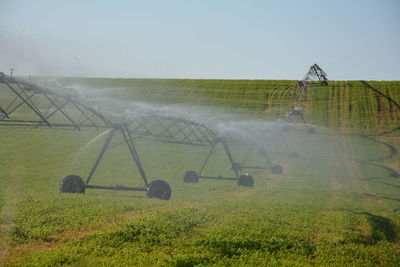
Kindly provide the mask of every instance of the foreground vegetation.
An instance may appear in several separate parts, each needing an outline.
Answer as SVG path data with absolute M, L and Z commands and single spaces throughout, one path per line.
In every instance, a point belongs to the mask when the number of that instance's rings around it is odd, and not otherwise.
M 268 170 L 248 170 L 255 177 L 255 186 L 250 188 L 238 187 L 234 181 L 218 181 L 202 180 L 196 184 L 184 184 L 181 177 L 185 170 L 196 168 L 207 152 L 200 149 L 145 143 L 138 144 L 145 167 L 152 180 L 163 178 L 171 184 L 173 195 L 170 201 L 147 199 L 142 192 L 87 190 L 86 194 L 60 194 L 57 188 L 62 176 L 69 174 L 87 175 L 105 137 L 93 140 L 100 132 L 76 132 L 64 130 L 0 128 L 1 147 L 0 151 L 1 263 L 9 266 L 28 265 L 36 266 L 79 265 L 85 266 L 154 265 L 178 266 L 211 265 L 375 265 L 399 266 L 400 262 L 400 178 L 392 175 L 385 169 L 368 163 L 385 164 L 398 171 L 400 159 L 398 155 L 381 162 L 390 152 L 387 146 L 353 135 L 331 135 L 333 130 L 319 129 L 315 136 L 301 131 L 287 133 L 290 150 L 299 152 L 300 158 L 289 158 L 286 149 L 273 139 L 270 146 L 273 162 L 283 166 L 284 174 L 271 174 Z M 200 104 L 238 106 L 252 112 L 251 116 L 264 117 L 268 108 L 289 105 L 294 81 L 247 81 L 255 90 L 244 87 L 245 81 L 202 81 L 180 80 L 97 80 L 74 80 L 87 86 L 123 87 L 127 89 L 112 91 L 116 98 L 146 99 L 156 102 L 175 102 L 196 101 Z M 358 92 L 359 100 L 342 94 L 351 92 L 334 87 L 338 85 L 358 84 L 356 82 L 335 82 L 328 91 L 335 90 L 331 101 L 310 97 L 307 119 L 339 131 L 345 128 L 362 133 L 369 130 L 381 132 L 398 125 L 399 114 L 383 101 L 380 105 L 381 120 L 376 118 L 374 102 L 376 97 Z M 92 182 L 108 185 L 118 183 L 141 187 L 141 181 L 124 147 L 118 147 L 106 155 Z M 216 153 L 208 172 L 229 175 L 230 167 L 222 153 Z M 397 82 L 372 84 L 379 88 L 387 88 L 394 99 L 399 99 Z M 378 138 L 400 148 L 398 131 Z M 245 150 L 235 147 L 233 152 L 238 161 L 244 158 Z M 264 160 L 255 153 L 248 164 L 258 165 Z M 351 112 L 342 109 L 350 102 Z M 236 95 L 242 89 L 243 95 Z M 71 80 L 61 81 L 71 84 Z

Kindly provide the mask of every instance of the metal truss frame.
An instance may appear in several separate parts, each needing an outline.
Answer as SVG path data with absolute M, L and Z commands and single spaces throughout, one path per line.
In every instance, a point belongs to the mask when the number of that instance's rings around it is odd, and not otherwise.
M 133 188 L 129 188 L 119 185 L 112 187 L 94 186 L 89 183 L 104 155 L 106 151 L 117 145 L 127 145 L 128 149 L 145 185 L 145 189 L 149 187 L 148 179 L 142 164 L 137 150 L 135 144 L 136 140 L 146 140 L 152 142 L 157 142 L 169 144 L 187 145 L 194 147 L 202 147 L 210 150 L 198 172 L 198 179 L 204 179 L 227 180 L 238 180 L 240 177 L 239 170 L 236 166 L 229 146 L 223 137 L 216 134 L 213 130 L 202 124 L 176 117 L 148 115 L 129 119 L 120 123 L 114 125 L 107 138 L 86 180 L 87 188 L 126 190 L 133 190 L 144 191 L 143 189 Z M 234 173 L 234 177 L 213 176 L 205 176 L 201 175 L 218 146 L 223 149 L 232 167 Z M 116 133 L 120 133 L 123 137 L 123 141 L 114 145 L 110 145 Z
M 208 148 L 209 152 L 199 171 L 198 178 L 222 180 L 237 180 L 239 185 L 249 185 L 242 182 L 249 177 L 244 178 L 239 173 L 240 169 L 235 163 L 229 146 L 225 139 L 203 124 L 175 117 L 149 115 L 130 118 L 121 122 L 115 122 L 88 104 L 71 95 L 40 86 L 29 81 L 13 77 L 0 73 L 0 83 L 4 83 L 9 90 L 9 97 L 0 99 L 0 126 L 63 128 L 70 128 L 76 130 L 91 128 L 96 130 L 105 129 L 111 129 L 84 184 L 84 188 L 80 192 L 87 188 L 138 191 L 144 191 L 149 193 L 152 189 L 141 161 L 135 143 L 139 138 L 157 142 Z M 106 152 L 109 148 L 112 140 L 117 133 L 122 134 L 123 140 L 120 144 L 126 145 L 144 183 L 144 187 L 126 187 L 122 185 L 110 186 L 93 185 L 89 184 Z M 201 174 L 218 146 L 222 147 L 231 165 L 231 169 L 234 173 L 234 177 L 210 176 L 202 176 Z M 33 114 L 34 119 L 18 118 L 22 114 Z M 18 113 L 19 109 L 23 113 Z
M 324 86 L 328 86 L 328 79 L 327 75 L 317 64 L 313 64 L 308 71 L 302 80 L 298 82 L 296 87 L 294 91 L 293 107 L 291 111 L 287 113 L 284 119 L 285 122 L 294 123 L 299 127 L 297 128 L 302 128 L 302 126 L 307 126 L 307 123 L 304 117 L 304 108 L 303 101 L 306 96 L 307 90 L 310 87 Z M 306 127 L 310 133 L 315 133 L 315 129 L 311 127 Z
M 48 88 L 37 85 L 29 81 L 6 75 L 0 72 L 0 83 L 5 84 L 11 94 L 9 98 L 0 99 L 0 126 L 24 126 L 37 127 L 46 126 L 50 128 L 56 128 L 63 127 L 72 128 L 78 130 L 82 128 L 110 128 L 113 126 L 112 122 L 101 113 L 88 104 L 69 94 L 52 90 Z M 27 114 L 32 115 L 28 119 L 19 117 L 18 111 L 23 111 Z

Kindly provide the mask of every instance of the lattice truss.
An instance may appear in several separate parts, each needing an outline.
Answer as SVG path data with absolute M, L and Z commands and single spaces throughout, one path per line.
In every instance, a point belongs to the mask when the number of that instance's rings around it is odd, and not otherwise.
M 108 128 L 112 127 L 112 123 L 101 113 L 96 110 L 91 106 L 79 100 L 72 95 L 62 92 L 49 89 L 21 79 L 5 75 L 4 73 L 0 73 L 0 125 L 15 126 L 31 126 L 38 127 L 42 126 L 53 127 L 71 127 L 78 130 L 83 127 L 100 128 Z
M 168 200 L 171 196 L 171 189 L 167 182 L 161 180 L 149 181 L 135 144 L 137 140 L 144 139 L 156 142 L 205 147 L 208 152 L 198 171 L 190 170 L 186 171 L 183 178 L 184 182 L 191 183 L 196 182 L 200 179 L 232 180 L 241 186 L 253 186 L 253 177 L 248 174 L 239 174 L 244 169 L 268 169 L 275 173 L 281 173 L 283 168 L 279 165 L 272 165 L 265 149 L 261 149 L 261 154 L 265 160 L 265 166 L 249 166 L 245 164 L 254 147 L 249 147 L 242 163 L 235 162 L 230 149 L 230 145 L 243 145 L 244 140 L 235 135 L 223 136 L 203 124 L 181 118 L 158 115 L 134 116 L 122 121 L 122 117 L 110 116 L 100 112 L 90 105 L 63 91 L 58 91 L 37 85 L 29 81 L 13 77 L 0 73 L 0 126 L 9 126 L 46 127 L 50 128 L 61 127 L 77 130 L 88 128 L 99 130 L 104 128 L 109 129 L 107 137 L 85 181 L 80 176 L 74 175 L 65 176 L 60 183 L 60 192 L 84 193 L 86 188 L 137 191 L 145 191 L 148 197 L 155 197 Z M 92 185 L 90 182 L 106 152 L 116 145 L 125 145 L 138 170 L 144 185 L 140 187 L 130 187 L 119 184 L 114 186 L 108 185 Z M 224 176 L 218 175 L 204 175 L 203 173 L 211 157 L 220 147 L 227 158 L 233 175 Z M 315 74 L 310 72 L 311 77 Z
M 111 189 L 141 191 L 151 191 L 151 184 L 148 180 L 135 145 L 135 140 L 144 139 L 154 142 L 168 143 L 182 145 L 198 146 L 207 148 L 209 152 L 197 173 L 190 171 L 185 179 L 212 179 L 237 180 L 239 185 L 249 186 L 253 184 L 251 176 L 246 175 L 243 177 L 238 174 L 245 166 L 234 161 L 229 146 L 244 142 L 229 135 L 228 141 L 222 136 L 203 124 L 181 118 L 157 115 L 134 116 L 122 121 L 121 117 L 111 117 L 78 99 L 74 96 L 61 91 L 54 90 L 34 84 L 34 83 L 0 73 L 0 126 L 10 126 L 47 127 L 51 128 L 62 127 L 80 130 L 84 128 L 103 129 L 110 129 L 108 136 L 82 188 Z M 145 184 L 143 188 L 136 188 L 89 185 L 90 181 L 107 150 L 117 144 L 111 145 L 112 141 L 117 133 L 122 136 L 122 140 L 119 144 L 127 146 L 132 158 L 136 165 Z M 235 177 L 209 176 L 203 176 L 202 172 L 205 168 L 210 158 L 218 148 L 223 148 Z M 270 165 L 260 168 L 270 169 Z M 78 179 L 71 176 L 67 179 Z
M 4 73 L 0 73 L 1 92 L 0 105 L 0 125 L 12 126 L 55 127 L 68 127 L 79 130 L 86 127 L 97 128 L 120 128 L 123 124 L 134 139 L 141 138 L 145 138 L 155 141 L 167 143 L 184 144 L 196 146 L 213 146 L 220 141 L 220 138 L 209 128 L 202 124 L 180 118 L 173 117 L 152 115 L 133 117 L 121 122 L 115 122 L 105 115 L 72 95 L 66 93 L 43 87 L 25 80 L 5 75 Z
M 298 82 L 294 92 L 294 102 L 292 111 L 288 112 L 283 120 L 287 122 L 300 123 L 306 123 L 304 116 L 304 110 L 303 101 L 306 96 L 308 87 L 327 86 L 328 82 L 327 74 L 316 64 L 315 64 L 310 67 L 308 71 L 302 80 Z
M 198 146 L 211 147 L 222 140 L 222 138 L 217 136 L 217 134 L 209 128 L 202 124 L 179 118 L 174 117 L 149 115 L 136 118 L 133 118 L 123 122 L 127 127 L 127 128 L 134 138 L 146 138 L 152 141 L 167 143 L 192 145 L 193 146 Z
M 308 86 L 324 86 L 328 85 L 328 81 L 327 74 L 316 64 L 315 64 L 311 66 L 309 70 L 306 74 L 302 81 L 299 81 L 299 85 L 303 85 L 305 82 L 307 85 Z
M 127 145 L 131 155 L 139 171 L 146 186 L 148 186 L 148 179 L 142 165 L 135 143 L 140 140 L 181 145 L 186 145 L 207 148 L 209 152 L 196 175 L 198 180 L 200 178 L 214 179 L 235 180 L 239 178 L 239 174 L 234 161 L 228 145 L 224 138 L 205 125 L 192 121 L 180 118 L 158 115 L 136 116 L 119 123 L 115 123 L 111 131 L 110 131 L 94 165 L 86 180 L 87 185 L 90 181 L 105 153 L 110 149 L 118 145 Z M 215 153 L 217 148 L 222 148 L 226 155 L 231 165 L 235 177 L 209 176 L 201 176 L 202 172 L 205 168 L 211 156 Z M 122 135 L 122 142 L 113 143 L 112 141 L 117 133 Z

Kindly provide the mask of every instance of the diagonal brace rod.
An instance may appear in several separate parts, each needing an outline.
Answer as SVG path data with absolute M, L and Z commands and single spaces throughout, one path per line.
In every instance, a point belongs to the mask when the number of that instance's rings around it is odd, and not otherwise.
M 132 157 L 141 175 L 146 187 L 148 187 L 148 180 L 146 175 L 142 164 L 141 163 L 138 153 L 134 144 L 132 136 L 126 124 L 121 127 L 121 131 L 126 142 L 130 151 Z
M 112 129 L 107 138 L 97 158 L 95 163 L 92 168 L 86 180 L 86 184 L 89 184 L 91 178 L 95 172 L 98 166 L 106 151 L 115 133 L 115 129 Z

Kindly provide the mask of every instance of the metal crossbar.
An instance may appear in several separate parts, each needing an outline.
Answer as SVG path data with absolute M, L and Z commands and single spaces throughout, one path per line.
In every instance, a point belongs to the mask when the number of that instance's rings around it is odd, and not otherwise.
M 76 130 L 81 130 L 85 128 L 91 128 L 96 130 L 105 129 L 111 129 L 99 154 L 86 179 L 85 186 L 77 191 L 84 192 L 84 188 L 107 189 L 138 191 L 145 191 L 150 194 L 161 194 L 158 198 L 169 199 L 159 191 L 165 190 L 165 185 L 161 186 L 159 180 L 154 184 L 149 182 L 138 153 L 134 140 L 145 139 L 156 142 L 203 147 L 211 150 L 201 167 L 200 174 L 207 164 L 217 145 L 223 148 L 235 174 L 234 178 L 218 176 L 199 176 L 199 178 L 237 180 L 240 186 L 244 181 L 239 182 L 240 177 L 228 144 L 224 138 L 218 135 L 211 129 L 203 124 L 177 117 L 152 115 L 132 117 L 123 121 L 116 122 L 90 105 L 67 93 L 50 89 L 19 78 L 8 76 L 0 72 L 0 82 L 6 86 L 0 86 L 2 96 L 0 100 L 0 126 L 63 128 L 70 128 Z M 108 149 L 121 144 L 126 145 L 144 183 L 144 188 L 117 186 L 110 186 L 88 185 Z M 117 144 L 110 145 L 116 133 L 122 135 L 124 141 Z M 72 175 L 64 178 L 60 187 L 72 180 L 76 183 L 76 177 Z
M 180 118 L 164 116 L 147 115 L 149 116 L 143 116 L 127 120 L 121 123 L 126 125 L 129 131 L 134 138 L 139 137 L 148 137 L 151 141 L 167 143 L 184 144 L 194 146 L 200 146 L 209 147 L 220 141 L 218 135 L 208 127 L 202 124 Z
M 4 73 L 0 73 L 0 82 L 6 86 L 1 89 L 9 89 L 8 93 L 11 93 L 9 97 L 3 96 L 0 100 L 0 126 L 26 126 L 39 127 L 43 126 L 50 127 L 68 127 L 79 130 L 83 127 L 86 128 L 112 128 L 113 124 L 108 118 L 88 104 L 85 103 L 71 95 L 46 88 L 22 79 L 5 75 Z

